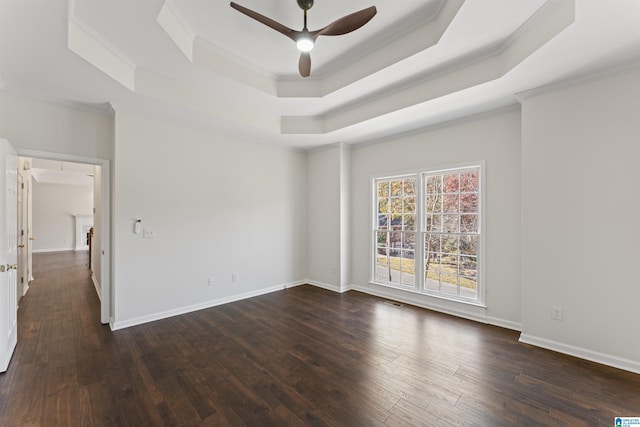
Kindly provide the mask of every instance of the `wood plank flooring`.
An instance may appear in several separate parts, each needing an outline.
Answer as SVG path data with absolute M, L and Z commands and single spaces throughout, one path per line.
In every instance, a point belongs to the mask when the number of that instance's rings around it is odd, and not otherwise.
M 99 323 L 99 302 L 86 268 L 87 256 L 71 253 L 37 254 L 34 259 L 36 279 L 19 305 L 19 343 L 8 372 L 0 376 L 0 426 L 467 426 L 612 426 L 615 415 L 640 416 L 640 376 L 519 343 L 517 333 L 407 306 L 395 307 L 378 298 L 355 292 L 337 294 L 307 285 L 115 332 Z

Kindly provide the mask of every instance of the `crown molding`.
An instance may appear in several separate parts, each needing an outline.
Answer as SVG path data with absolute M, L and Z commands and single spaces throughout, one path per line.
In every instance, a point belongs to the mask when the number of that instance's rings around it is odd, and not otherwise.
M 214 72 L 219 73 L 274 96 L 286 98 L 293 97 L 322 97 L 355 83 L 370 75 L 431 47 L 437 43 L 455 17 L 465 0 L 440 0 L 436 3 L 427 5 L 420 11 L 409 16 L 406 20 L 406 25 L 393 25 L 401 29 L 394 32 L 382 31 L 358 48 L 359 53 L 355 56 L 345 53 L 314 72 L 314 77 L 302 80 L 298 77 L 279 77 L 198 35 L 192 28 L 173 0 L 166 0 L 157 19 L 164 31 L 192 63 Z
M 640 69 L 640 59 L 634 58 L 630 60 L 623 60 L 613 65 L 609 63 L 598 68 L 583 72 L 555 81 L 522 91 L 514 93 L 520 103 L 525 100 L 574 86 L 603 78 L 635 69 Z
M 173 0 L 165 0 L 165 1 L 156 19 L 158 23 L 181 51 L 191 62 L 193 55 L 193 42 L 196 36 L 194 31 L 190 27 L 185 19 L 176 6 Z
M 445 120 L 437 120 L 431 123 L 408 130 L 395 133 L 383 137 L 375 138 L 365 142 L 357 142 L 349 144 L 354 149 L 392 142 L 405 138 L 422 135 L 426 133 L 455 126 L 473 122 L 498 115 L 510 112 L 519 112 L 521 108 L 520 104 L 515 100 L 506 104 L 488 108 L 481 111 L 463 115 Z
M 149 120 L 157 121 L 180 127 L 209 135 L 213 137 L 222 137 L 244 143 L 262 146 L 268 146 L 272 148 L 289 152 L 304 153 L 309 149 L 298 147 L 285 145 L 272 138 L 264 137 L 260 137 L 260 135 L 239 131 L 237 127 L 229 126 L 229 123 L 221 119 L 212 120 L 208 117 L 197 116 L 192 114 L 181 115 L 149 110 L 147 108 L 115 103 L 109 105 L 113 109 L 117 124 L 117 114 L 125 114 L 135 116 Z
M 108 40 L 98 32 L 90 25 L 77 15 L 76 0 L 69 0 L 68 32 L 67 43 L 68 48 L 75 53 L 125 87 L 132 91 L 135 91 L 135 80 L 136 64 Z
M 575 18 L 574 0 L 550 0 L 536 14 L 506 39 L 467 54 L 439 64 L 410 79 L 380 89 L 374 93 L 316 116 L 282 116 L 282 133 L 287 134 L 297 133 L 310 134 L 321 132 L 329 133 L 401 110 L 419 105 L 463 90 L 499 79 L 524 59 L 529 56 L 574 22 Z
M 58 106 L 81 111 L 97 114 L 111 116 L 114 114 L 109 103 L 90 104 L 57 98 L 44 96 L 11 89 L 9 88 L 0 89 L 0 96 L 5 95 L 26 99 L 54 106 Z

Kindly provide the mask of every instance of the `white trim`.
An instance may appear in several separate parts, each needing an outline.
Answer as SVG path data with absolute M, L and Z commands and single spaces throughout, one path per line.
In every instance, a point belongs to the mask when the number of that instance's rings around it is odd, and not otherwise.
M 196 38 L 196 34 L 188 24 L 187 20 L 179 9 L 175 4 L 174 0 L 166 0 L 163 5 L 163 9 L 166 6 L 169 11 L 173 14 L 173 17 L 176 21 L 182 28 L 181 28 L 192 40 Z M 162 12 L 161 10 L 157 20 Z
M 498 105 L 491 104 L 478 111 L 469 113 L 461 109 L 461 114 L 449 118 L 444 120 L 434 119 L 427 119 L 428 121 L 419 127 L 382 136 L 376 138 L 353 142 L 349 143 L 353 150 L 392 142 L 407 138 L 419 136 L 442 129 L 478 121 L 487 118 L 516 111 L 521 112 L 521 103 L 513 96 L 506 99 Z
M 72 248 L 55 248 L 32 250 L 32 253 L 44 253 L 63 252 L 75 252 L 74 248 L 70 247 Z
M 80 111 L 104 115 L 113 116 L 113 111 L 108 102 L 92 104 L 89 104 L 76 101 L 65 100 L 46 96 L 39 94 L 30 93 L 14 88 L 4 88 L 0 87 L 0 94 L 5 94 L 11 96 L 25 98 L 55 106 L 60 106 Z
M 308 284 L 308 281 L 304 280 L 298 280 L 300 281 L 295 281 L 283 284 L 282 287 L 284 290 Z
M 24 149 L 16 148 L 19 157 L 27 157 L 41 159 L 61 161 L 80 163 L 103 166 L 106 164 L 108 166 L 110 161 L 107 159 L 86 157 L 68 154 L 64 154 L 40 151 L 38 150 Z
M 484 159 L 470 162 L 444 165 L 436 168 L 415 170 L 392 174 L 385 174 L 381 176 L 370 176 L 370 210 L 371 214 L 370 231 L 369 283 L 376 285 L 432 296 L 454 302 L 486 308 L 485 261 L 486 238 L 484 237 L 486 227 L 485 216 L 485 196 L 486 190 L 485 185 L 486 163 Z M 477 299 L 474 300 L 438 292 L 429 292 L 425 290 L 424 275 L 424 270 L 421 262 L 415 266 L 415 278 L 413 286 L 399 283 L 387 283 L 383 281 L 376 281 L 377 263 L 377 233 L 384 230 L 378 229 L 377 182 L 382 181 L 388 181 L 415 177 L 416 194 L 415 213 L 415 240 L 414 259 L 424 259 L 423 239 L 425 226 L 424 221 L 425 177 L 457 172 L 463 172 L 469 170 L 478 170 L 478 188 L 479 204 L 477 213 L 479 218 L 479 229 L 477 233 L 478 243 L 476 256 L 478 261 L 476 281 L 478 289 Z M 469 233 L 455 233 L 461 235 L 466 235 Z M 406 232 L 403 230 L 395 230 L 399 232 Z
M 102 298 L 101 295 L 100 285 L 94 273 L 92 271 L 91 278 L 93 283 L 99 299 L 101 302 Z
M 640 66 L 640 61 L 635 58 L 612 66 L 609 64 L 603 68 L 599 68 L 590 72 L 582 73 L 557 81 L 515 93 L 516 97 L 521 104 L 525 99 L 534 98 L 538 96 L 572 87 L 580 84 L 587 83 L 633 70 Z
M 114 322 L 112 317 L 110 321 L 111 330 L 117 330 L 172 317 L 222 305 L 275 292 L 282 291 L 288 287 L 306 283 L 307 282 L 292 282 L 294 283 L 283 284 L 244 293 L 207 301 L 200 303 L 156 313 L 146 315 L 131 319 Z
M 91 64 L 120 84 L 131 91 L 135 93 L 136 83 L 136 74 L 137 68 L 136 64 L 106 38 L 97 31 L 90 25 L 70 11 L 67 23 L 67 48 Z
M 373 288 L 352 284 L 349 289 L 354 290 L 371 295 L 383 298 L 397 301 L 416 306 L 422 308 L 462 318 L 469 320 L 513 330 L 518 331 L 522 331 L 522 324 L 508 320 L 472 313 L 468 311 L 452 309 L 438 304 L 424 302 L 411 298 L 410 294 L 399 296 L 384 289 Z M 454 303 L 459 301 L 446 300 Z M 482 309 L 482 307 L 472 306 Z
M 79 29 L 83 31 L 103 48 L 114 56 L 133 72 L 135 72 L 136 67 L 136 63 L 115 46 L 111 41 L 100 33 L 83 19 L 78 16 L 76 12 L 76 6 L 77 0 L 70 0 L 69 11 L 69 21 L 78 26 Z
M 624 370 L 640 374 L 640 362 L 622 358 L 615 356 L 594 351 L 587 349 L 566 344 L 527 334 L 521 333 L 519 341 L 521 342 L 572 356 Z
M 347 291 L 350 290 L 350 287 L 343 289 L 341 289 L 341 287 L 337 285 L 329 284 L 312 280 L 307 280 L 305 283 L 309 284 L 313 286 L 321 288 L 332 291 L 338 293 L 342 293 Z
M 522 331 L 522 323 L 512 321 L 498 318 L 490 316 L 486 316 L 484 323 L 495 326 L 520 332 Z
M 27 283 L 25 287 L 24 286 L 22 296 L 25 296 L 27 293 L 30 287 L 28 283 Z
M 248 139 L 230 130 L 225 130 L 212 121 L 193 120 L 186 117 L 177 117 L 127 105 L 115 103 L 110 103 L 115 113 L 131 115 L 150 120 L 159 121 L 177 126 L 184 127 L 218 137 L 224 136 L 233 140 L 262 147 L 266 145 L 275 150 L 307 154 L 308 148 L 284 145 L 271 139 L 263 139 L 259 140 L 250 134 Z

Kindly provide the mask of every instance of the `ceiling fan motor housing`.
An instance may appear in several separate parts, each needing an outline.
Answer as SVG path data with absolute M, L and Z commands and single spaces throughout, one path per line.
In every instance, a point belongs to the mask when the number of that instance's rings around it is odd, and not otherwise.
M 307 10 L 311 9 L 314 4 L 314 0 L 297 0 L 297 2 L 300 8 L 306 11 Z

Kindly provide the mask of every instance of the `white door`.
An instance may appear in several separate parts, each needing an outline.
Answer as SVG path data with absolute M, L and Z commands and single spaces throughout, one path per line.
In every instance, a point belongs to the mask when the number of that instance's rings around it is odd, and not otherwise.
M 18 249 L 18 270 L 17 274 L 18 292 L 17 297 L 19 301 L 25 293 L 28 285 L 27 260 L 27 237 L 25 227 L 26 229 L 26 208 L 25 199 L 26 191 L 24 183 L 24 176 L 19 169 L 18 171 L 17 198 L 17 225 Z
M 4 219 L 0 221 L 0 372 L 6 371 L 17 342 L 17 210 L 17 159 L 16 152 L 6 140 L 0 139 L 0 210 Z
M 28 236 L 26 241 L 27 257 L 27 275 L 25 279 L 27 281 L 27 285 L 34 279 L 33 275 L 32 260 L 33 249 L 32 248 L 32 244 L 35 239 L 32 234 L 32 185 L 31 172 L 29 172 L 28 177 L 26 181 L 26 190 L 27 188 L 26 196 L 26 213 L 27 217 L 26 222 L 26 236 Z

